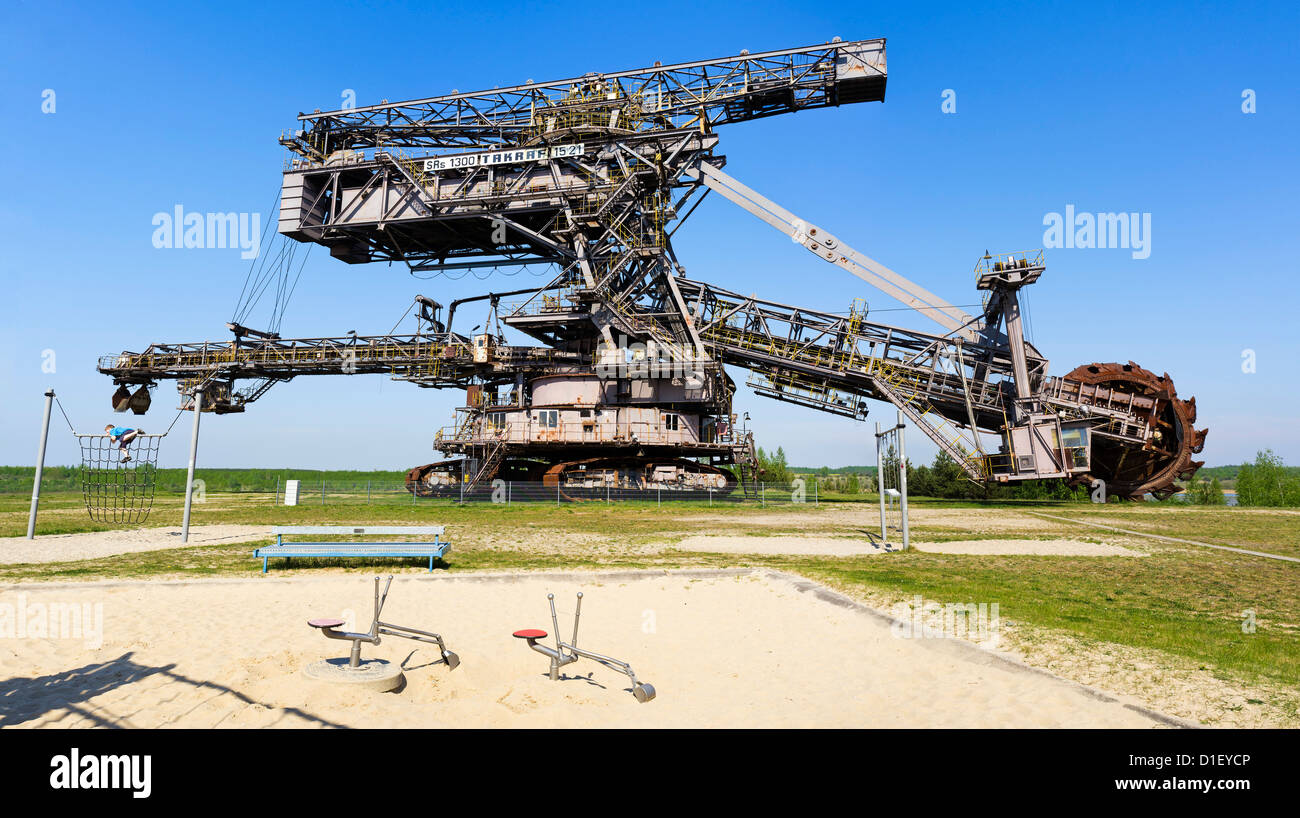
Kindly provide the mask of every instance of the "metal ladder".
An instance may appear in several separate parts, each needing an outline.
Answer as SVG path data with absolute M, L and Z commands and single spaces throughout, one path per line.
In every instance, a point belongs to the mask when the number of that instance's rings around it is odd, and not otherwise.
M 487 450 L 482 458 L 480 467 L 465 485 L 464 491 L 469 492 L 485 479 L 494 475 L 505 451 L 506 445 L 504 440 L 495 440 L 487 444 Z
M 757 499 L 759 495 L 757 476 L 757 457 L 752 437 L 748 437 L 747 446 L 737 462 L 737 469 L 743 497 L 747 499 Z
M 914 424 L 937 444 L 973 480 L 983 480 L 982 458 L 971 454 L 965 447 L 947 419 L 936 414 L 930 405 L 918 406 L 920 395 L 914 391 L 909 398 L 896 389 L 903 383 L 903 379 L 893 368 L 879 362 L 872 376 L 875 386 L 889 401 L 900 409 Z M 942 422 L 937 426 L 927 420 L 932 415 L 940 417 Z M 953 438 L 943 433 L 945 428 L 954 432 Z

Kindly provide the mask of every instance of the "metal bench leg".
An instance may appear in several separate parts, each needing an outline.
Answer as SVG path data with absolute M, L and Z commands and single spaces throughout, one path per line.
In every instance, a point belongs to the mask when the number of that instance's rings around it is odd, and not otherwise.
M 268 557 L 264 556 L 263 559 L 263 574 L 267 574 L 267 569 Z

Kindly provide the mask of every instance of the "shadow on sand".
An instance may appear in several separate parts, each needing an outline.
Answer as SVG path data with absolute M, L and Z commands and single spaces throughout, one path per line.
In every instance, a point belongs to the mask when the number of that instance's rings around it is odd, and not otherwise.
M 157 681 L 163 683 L 141 691 L 138 711 L 150 708 L 161 696 L 173 700 L 180 694 L 167 688 L 177 685 L 210 691 L 211 695 L 190 710 L 221 696 L 230 696 L 248 706 L 257 705 L 280 715 L 270 727 L 295 718 L 322 727 L 346 727 L 293 707 L 283 708 L 255 700 L 232 688 L 209 681 L 194 679 L 174 671 L 175 665 L 151 667 L 133 661 L 133 652 L 128 652 L 113 660 L 92 664 L 46 676 L 0 680 L 0 729 L 31 721 L 51 712 L 63 710 L 89 720 L 96 726 L 109 728 L 132 727 L 131 719 L 135 712 L 116 716 L 88 703 L 90 699 L 118 688 L 146 681 Z M 66 715 L 45 726 L 59 726 Z

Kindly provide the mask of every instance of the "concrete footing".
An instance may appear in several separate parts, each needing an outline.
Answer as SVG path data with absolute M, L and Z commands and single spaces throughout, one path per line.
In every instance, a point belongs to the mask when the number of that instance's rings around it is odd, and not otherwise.
M 307 678 L 318 681 L 380 692 L 391 691 L 401 686 L 405 680 L 400 667 L 384 660 L 377 659 L 363 660 L 357 668 L 350 667 L 348 658 L 335 658 L 315 662 L 305 667 L 303 672 Z

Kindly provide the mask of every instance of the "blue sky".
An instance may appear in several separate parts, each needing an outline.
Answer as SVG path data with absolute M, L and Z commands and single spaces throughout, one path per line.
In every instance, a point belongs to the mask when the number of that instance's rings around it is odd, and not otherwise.
M 824 42 L 831 38 L 888 38 L 888 100 L 753 122 L 720 130 L 729 173 L 956 304 L 978 304 L 970 270 L 981 253 L 1042 247 L 1045 214 L 1065 210 L 1150 213 L 1151 254 L 1140 260 L 1124 249 L 1048 249 L 1048 272 L 1028 293 L 1033 340 L 1060 375 L 1081 362 L 1127 360 L 1173 375 L 1180 394 L 1197 396 L 1210 465 L 1241 462 L 1265 446 L 1300 464 L 1297 255 L 1300 13 L 1293 4 L 971 3 L 657 3 L 634 14 L 576 4 L 314 4 L 309 8 L 232 1 L 209 7 L 9 2 L 4 22 L 0 97 L 6 129 L 0 215 L 5 310 L 0 329 L 0 464 L 33 463 L 44 388 L 53 387 L 78 428 L 91 429 L 121 418 L 108 410 L 111 383 L 93 370 L 98 356 L 151 343 L 224 339 L 248 266 L 237 249 L 169 250 L 152 247 L 154 213 L 250 211 L 272 220 L 284 155 L 276 140 L 302 110 L 339 108 L 346 88 L 363 104 L 649 65 Z M 303 379 L 276 387 L 243 415 L 204 418 L 201 464 L 213 467 L 400 468 L 435 459 L 430 442 L 461 396 L 362 377 Z M 710 197 L 674 240 L 688 275 L 774 300 L 838 312 L 865 296 L 880 321 L 927 329 L 929 323 L 839 269 L 826 265 L 721 198 Z M 286 336 L 387 332 L 418 292 L 440 300 L 531 285 L 533 276 L 415 280 L 402 267 L 345 265 L 316 250 L 281 327 Z M 759 443 L 808 466 L 872 462 L 869 426 L 756 397 L 742 388 L 736 409 L 749 412 Z M 141 427 L 160 432 L 175 416 L 175 390 L 164 383 Z M 57 413 L 47 463 L 73 463 L 77 453 Z M 182 465 L 188 431 L 179 423 L 161 462 Z M 934 448 L 914 434 L 908 454 L 928 462 Z M 945 88 L 956 92 L 956 114 L 941 111 Z M 1243 90 L 1255 91 L 1256 114 L 1242 113 Z M 45 89 L 55 91 L 55 113 L 41 112 Z M 1255 350 L 1256 372 L 1241 371 L 1246 349 Z M 874 404 L 872 420 L 892 418 L 890 407 Z M 42 371 L 45 350 L 54 350 L 55 372 Z M 248 321 L 265 324 L 269 298 Z

